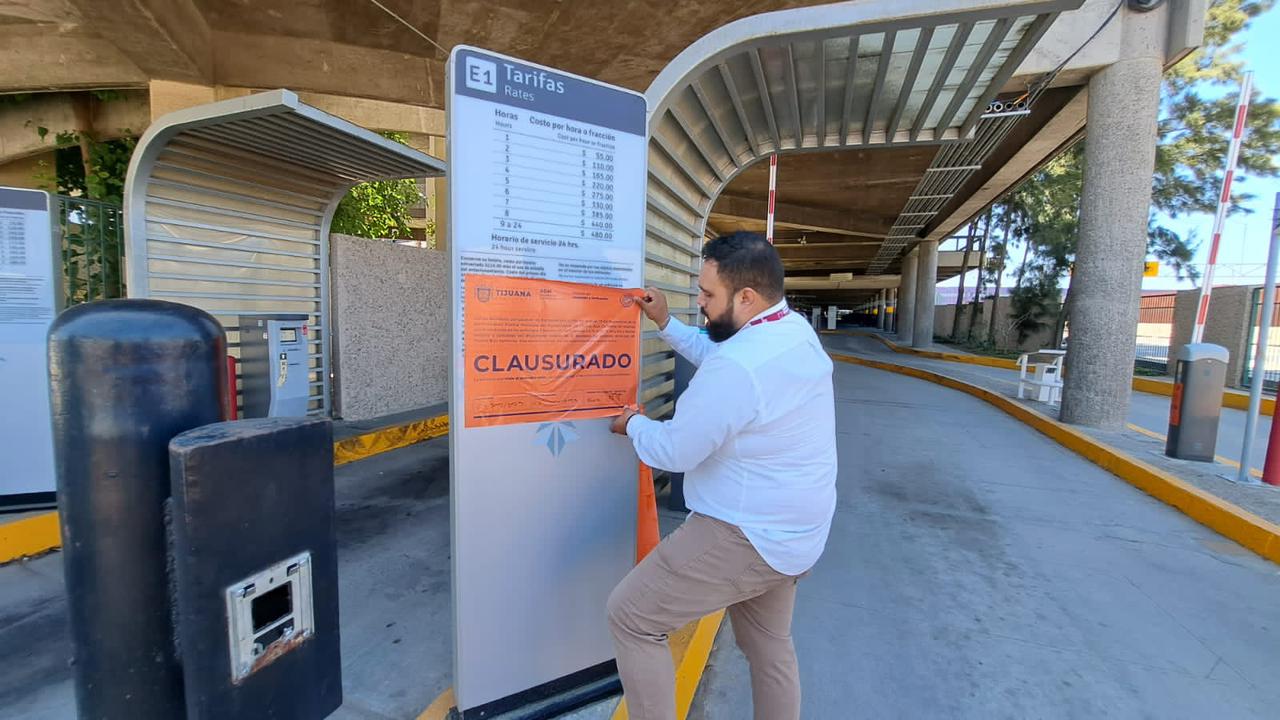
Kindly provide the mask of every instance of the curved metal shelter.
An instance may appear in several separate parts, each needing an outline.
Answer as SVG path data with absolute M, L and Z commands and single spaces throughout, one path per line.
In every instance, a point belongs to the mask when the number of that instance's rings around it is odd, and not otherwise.
M 233 354 L 238 346 L 239 317 L 283 313 L 309 315 L 310 413 L 327 414 L 330 409 L 332 327 L 329 309 L 329 227 L 338 202 L 356 183 L 388 179 L 434 177 L 445 174 L 445 163 L 300 102 L 292 91 L 277 90 L 170 113 L 155 121 L 141 139 L 132 158 L 124 191 L 129 295 L 175 301 L 199 307 L 213 314 L 227 329 Z
M 974 151 L 989 151 L 993 144 L 979 126 L 991 102 L 1060 12 L 1080 6 L 1081 0 L 1001 0 L 976 3 L 969 0 L 872 0 L 766 13 L 727 24 L 691 44 L 662 71 L 647 90 L 650 135 L 646 275 L 651 284 L 689 299 L 674 310 L 686 316 L 696 315 L 694 283 L 708 216 L 721 191 L 745 168 L 771 154 L 928 144 L 952 146 L 940 152 L 925 177 L 937 198 L 913 198 L 881 244 L 877 273 L 918 239 L 918 232 L 945 203 L 947 189 L 958 189 L 980 161 Z M 673 399 L 672 354 L 651 334 L 646 336 L 647 367 L 642 399 L 664 415 Z

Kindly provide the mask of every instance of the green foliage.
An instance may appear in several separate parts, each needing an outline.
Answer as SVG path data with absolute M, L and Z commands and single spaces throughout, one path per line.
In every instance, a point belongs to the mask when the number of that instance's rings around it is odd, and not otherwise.
M 116 204 L 67 199 L 62 202 L 60 220 L 63 240 L 64 288 L 67 304 L 72 305 L 90 301 L 123 297 L 125 293 L 122 212 Z
M 411 234 L 409 222 L 411 208 L 423 201 L 423 195 L 414 179 L 402 179 L 363 183 L 353 187 L 337 206 L 331 225 L 332 232 L 374 239 L 387 238 L 410 238 Z M 406 144 L 407 139 L 404 135 L 396 133 L 383 133 L 387 138 Z M 432 228 L 428 227 L 429 234 L 433 236 Z
M 1058 300 L 1060 292 L 1056 281 L 1042 274 L 1038 274 L 1013 289 L 1010 296 L 1011 312 L 1014 327 L 1018 334 L 1018 343 L 1021 344 L 1033 335 L 1049 328 L 1056 324 L 1060 308 Z
M 1244 46 L 1234 38 L 1257 16 L 1274 8 L 1275 0 L 1214 0 L 1209 7 L 1203 46 L 1168 71 L 1165 76 L 1152 202 L 1153 208 L 1175 218 L 1188 213 L 1213 213 L 1216 208 L 1234 120 L 1239 85 L 1245 69 L 1239 54 Z M 1266 178 L 1280 173 L 1276 158 L 1280 151 L 1280 105 L 1274 99 L 1264 98 L 1255 86 L 1247 121 L 1247 130 L 1239 157 L 1238 174 Z M 1184 275 L 1195 238 L 1183 238 L 1154 220 L 1149 227 L 1152 254 Z M 1238 176 L 1233 186 L 1232 211 L 1242 211 L 1241 204 L 1253 198 L 1244 188 L 1246 178 Z
M 1161 223 L 1162 218 L 1215 211 L 1235 112 L 1236 92 L 1244 67 L 1238 56 L 1242 47 L 1234 38 L 1258 15 L 1271 9 L 1276 0 L 1213 0 L 1208 14 L 1204 45 L 1165 74 L 1162 109 L 1153 183 L 1152 212 L 1148 227 L 1148 254 L 1175 270 L 1178 278 L 1199 276 L 1191 262 L 1198 241 L 1194 234 L 1182 235 Z M 1074 259 L 1083 176 L 1085 146 L 1082 141 L 1039 170 L 1005 202 L 1014 219 L 1014 234 L 1019 240 L 1030 243 L 1033 259 L 1027 266 L 1025 281 L 1029 287 L 1057 281 L 1066 273 Z M 1280 175 L 1280 104 L 1255 92 L 1248 119 L 1248 133 L 1239 158 L 1240 172 L 1258 176 Z M 1237 177 L 1231 202 L 1236 210 L 1253 196 L 1241 190 L 1245 178 Z M 1035 292 L 1024 300 L 1029 319 L 1035 316 L 1045 299 Z
M 83 160 L 82 150 L 79 144 L 60 148 L 55 153 L 56 178 L 56 191 L 60 194 L 82 197 L 116 203 L 122 203 L 125 180 L 130 160 L 136 144 L 136 139 L 126 137 L 121 139 L 103 142 L 90 142 L 88 166 Z

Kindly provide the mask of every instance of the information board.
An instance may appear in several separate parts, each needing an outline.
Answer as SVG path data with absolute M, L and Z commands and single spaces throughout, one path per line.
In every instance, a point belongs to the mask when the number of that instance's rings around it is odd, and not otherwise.
M 61 302 L 60 264 L 55 246 L 49 194 L 41 191 L 0 187 L 0 398 L 4 398 L 0 419 L 0 505 L 9 507 L 51 503 L 56 485 L 50 415 L 47 333 Z
M 474 48 L 458 47 L 451 54 L 448 75 L 449 240 L 453 271 L 451 373 L 451 487 L 455 657 L 454 686 L 460 711 L 477 708 L 612 661 L 613 651 L 604 616 L 608 594 L 634 563 L 637 459 L 627 439 L 610 433 L 608 418 L 483 425 L 465 422 L 468 404 L 466 314 L 483 275 L 585 283 L 616 288 L 640 288 L 643 278 L 647 137 L 644 95 Z
M 465 426 L 470 427 L 614 417 L 637 398 L 640 312 L 634 296 L 644 291 L 507 276 L 468 275 L 473 294 L 465 318 Z

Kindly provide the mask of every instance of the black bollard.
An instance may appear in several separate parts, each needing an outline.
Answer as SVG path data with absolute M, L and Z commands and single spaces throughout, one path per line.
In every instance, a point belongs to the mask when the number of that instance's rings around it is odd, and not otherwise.
M 166 562 L 165 502 L 170 496 L 168 442 L 181 432 L 221 420 L 225 375 L 226 338 L 215 318 L 191 306 L 149 300 L 113 300 L 82 305 L 62 313 L 49 332 L 52 414 L 64 566 L 75 660 L 74 671 L 79 717 L 96 720 L 175 719 L 185 717 L 182 672 L 175 655 Z

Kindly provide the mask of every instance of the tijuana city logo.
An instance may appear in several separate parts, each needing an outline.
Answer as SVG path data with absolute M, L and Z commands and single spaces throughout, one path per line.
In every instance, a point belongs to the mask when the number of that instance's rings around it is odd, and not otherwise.
M 633 360 L 632 354 L 595 353 L 591 354 L 513 354 L 504 358 L 497 355 L 478 355 L 473 361 L 474 371 L 481 373 L 497 373 L 523 371 L 563 371 L 593 369 L 625 369 L 632 366 Z
M 533 296 L 528 290 L 510 290 L 500 288 L 496 290 L 487 286 L 476 287 L 476 297 L 478 301 L 486 303 L 490 301 L 495 295 L 499 297 L 514 297 L 529 298 Z

